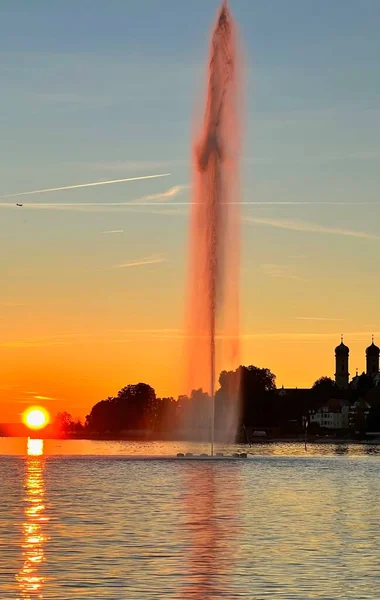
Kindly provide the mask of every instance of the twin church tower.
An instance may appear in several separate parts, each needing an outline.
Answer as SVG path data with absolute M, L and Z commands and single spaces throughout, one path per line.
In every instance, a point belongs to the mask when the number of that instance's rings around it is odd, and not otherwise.
M 338 387 L 342 389 L 347 389 L 349 386 L 349 349 L 343 342 L 343 337 L 342 335 L 340 345 L 337 346 L 335 350 L 335 360 L 336 364 L 335 381 Z M 379 365 L 380 349 L 374 343 L 374 339 L 372 336 L 372 342 L 370 346 L 366 348 L 366 374 L 371 377 L 376 377 L 379 373 Z

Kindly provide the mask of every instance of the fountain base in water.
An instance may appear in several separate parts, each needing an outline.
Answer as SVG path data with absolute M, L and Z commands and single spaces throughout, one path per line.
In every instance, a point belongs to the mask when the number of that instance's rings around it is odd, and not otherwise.
M 247 453 L 234 453 L 231 455 L 225 455 L 222 453 L 217 453 L 214 455 L 210 455 L 203 453 L 199 455 L 195 455 L 191 453 L 182 454 L 184 453 L 178 453 L 175 458 L 184 459 L 204 459 L 221 460 L 240 459 L 247 458 Z
M 237 461 L 245 460 L 251 458 L 245 453 L 237 453 L 230 455 L 213 455 L 202 454 L 198 455 L 178 453 L 177 455 L 122 455 L 114 457 L 121 460 L 140 461 L 198 461 L 210 461 L 214 462 Z

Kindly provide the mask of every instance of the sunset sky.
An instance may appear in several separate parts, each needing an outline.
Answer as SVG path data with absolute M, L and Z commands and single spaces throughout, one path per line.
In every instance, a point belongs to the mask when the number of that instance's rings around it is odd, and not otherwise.
M 209 34 L 219 0 L 89 0 L 57 2 L 42 0 L 6 0 L 1 6 L 0 196 L 42 189 L 171 172 L 167 177 L 25 196 L 0 198 L 1 287 L 0 300 L 0 422 L 16 421 L 29 404 L 43 404 L 53 413 L 63 409 L 83 418 L 95 402 L 117 392 L 123 385 L 144 381 L 154 386 L 158 395 L 178 395 L 182 389 L 185 291 L 187 268 L 188 205 L 190 201 L 190 136 L 194 105 L 202 93 Z M 270 367 L 277 376 L 277 386 L 309 386 L 320 376 L 334 374 L 334 349 L 342 334 L 351 351 L 350 372 L 364 370 L 364 351 L 374 333 L 380 343 L 379 277 L 380 229 L 380 73 L 379 0 L 230 0 L 231 9 L 238 22 L 244 49 L 245 118 L 242 169 L 242 226 L 241 305 L 242 363 Z M 135 202 L 130 206 L 109 204 Z

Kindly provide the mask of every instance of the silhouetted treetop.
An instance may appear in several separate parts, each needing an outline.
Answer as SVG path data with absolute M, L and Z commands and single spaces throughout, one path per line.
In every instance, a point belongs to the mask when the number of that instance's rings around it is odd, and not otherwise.
M 320 395 L 327 396 L 337 390 L 336 384 L 332 378 L 326 376 L 322 376 L 313 383 L 312 390 Z
M 261 368 L 251 365 L 249 366 L 240 366 L 234 371 L 222 371 L 219 378 L 219 381 L 221 388 L 229 386 L 238 379 L 240 383 L 240 387 L 248 386 L 251 392 L 256 391 L 264 392 L 268 391 L 272 391 L 276 389 L 276 382 L 275 384 L 276 376 L 267 368 Z
M 125 430 L 135 430 L 150 429 L 154 421 L 154 407 L 156 400 L 156 395 L 154 389 L 146 383 L 139 383 L 125 386 L 118 393 L 116 397 L 110 397 L 97 403 L 92 409 L 86 420 L 87 426 L 92 430 L 103 432 L 119 432 Z

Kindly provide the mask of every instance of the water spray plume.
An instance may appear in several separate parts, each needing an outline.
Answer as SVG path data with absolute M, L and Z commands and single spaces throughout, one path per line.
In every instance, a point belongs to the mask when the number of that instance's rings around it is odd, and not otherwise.
M 227 2 L 223 2 L 219 10 L 215 27 L 212 34 L 208 67 L 207 95 L 202 126 L 196 130 L 193 141 L 193 195 L 190 240 L 190 267 L 188 324 L 189 330 L 189 387 L 194 389 L 202 386 L 210 391 L 212 408 L 211 413 L 212 433 L 213 437 L 215 419 L 214 410 L 215 377 L 216 369 L 222 366 L 232 368 L 237 366 L 239 351 L 238 321 L 239 317 L 240 214 L 238 182 L 239 176 L 239 151 L 240 141 L 238 112 L 240 92 L 239 63 L 235 26 Z M 239 418 L 238 389 L 231 391 L 223 407 L 218 405 L 216 419 L 218 430 L 224 441 L 231 441 L 235 436 Z M 216 338 L 218 338 L 218 358 L 216 354 Z

